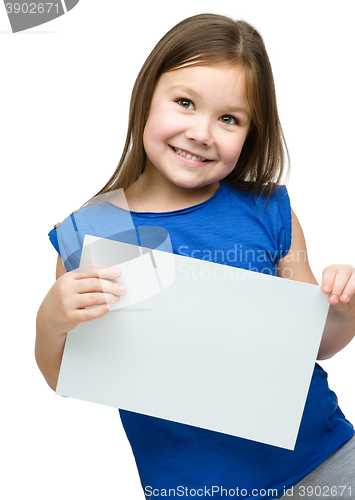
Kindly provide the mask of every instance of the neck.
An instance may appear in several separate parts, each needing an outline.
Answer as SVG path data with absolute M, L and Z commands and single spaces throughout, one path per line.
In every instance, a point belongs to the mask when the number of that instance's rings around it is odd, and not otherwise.
M 130 210 L 138 212 L 165 212 L 177 210 L 190 207 L 206 201 L 216 193 L 220 185 L 220 181 L 209 185 L 191 189 L 180 187 L 175 185 L 171 186 L 167 183 L 161 182 L 153 182 L 143 173 L 140 177 L 125 193 L 128 205 Z

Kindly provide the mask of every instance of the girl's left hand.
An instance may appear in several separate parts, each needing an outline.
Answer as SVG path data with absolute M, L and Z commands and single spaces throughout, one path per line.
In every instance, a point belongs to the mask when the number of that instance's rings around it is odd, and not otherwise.
M 340 265 L 334 264 L 325 268 L 323 272 L 322 279 L 321 288 L 324 293 L 329 294 L 328 300 L 334 310 L 338 312 L 355 316 L 355 268 L 350 265 Z

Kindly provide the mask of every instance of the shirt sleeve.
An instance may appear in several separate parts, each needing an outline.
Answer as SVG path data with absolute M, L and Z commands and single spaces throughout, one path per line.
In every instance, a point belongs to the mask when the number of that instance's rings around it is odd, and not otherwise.
M 58 242 L 58 240 L 56 228 L 55 226 L 48 234 L 50 241 L 60 256 L 60 252 Z
M 110 239 L 136 245 L 138 244 L 136 230 L 129 211 L 121 209 L 110 203 L 105 203 L 105 199 L 104 202 L 82 207 L 71 214 L 62 222 L 49 232 L 49 239 L 61 257 L 67 272 L 79 268 L 85 236 L 89 235 L 101 238 Z
M 83 245 L 82 236 L 79 232 L 75 221 L 74 214 L 69 215 L 62 223 L 56 225 L 48 234 L 50 240 L 56 250 L 61 257 L 67 272 L 78 268 L 80 264 L 80 259 Z
M 275 191 L 275 195 L 278 205 L 279 216 L 280 220 L 278 238 L 279 255 L 279 259 L 285 256 L 289 251 L 291 245 L 292 235 L 292 227 L 291 210 L 290 201 L 287 189 L 285 185 L 280 185 Z

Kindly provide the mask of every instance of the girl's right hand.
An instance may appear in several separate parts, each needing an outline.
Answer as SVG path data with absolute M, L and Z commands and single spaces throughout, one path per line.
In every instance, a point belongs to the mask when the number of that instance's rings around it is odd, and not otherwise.
M 118 303 L 120 295 L 126 294 L 126 288 L 114 281 L 121 276 L 121 271 L 116 268 L 107 268 L 97 272 L 87 273 L 83 273 L 72 271 L 61 275 L 54 284 L 43 301 L 38 312 L 41 324 L 47 331 L 58 335 L 63 334 L 75 328 L 79 323 L 88 321 L 99 318 L 109 312 L 109 304 Z

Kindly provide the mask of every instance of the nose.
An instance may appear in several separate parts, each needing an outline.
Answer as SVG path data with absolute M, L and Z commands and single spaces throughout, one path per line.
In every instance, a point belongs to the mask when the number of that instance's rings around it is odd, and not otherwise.
M 212 136 L 210 124 L 209 120 L 206 118 L 202 118 L 198 119 L 197 118 L 191 122 L 189 128 L 186 130 L 185 135 L 187 139 L 195 142 L 198 144 L 206 146 L 210 146 L 212 142 Z

